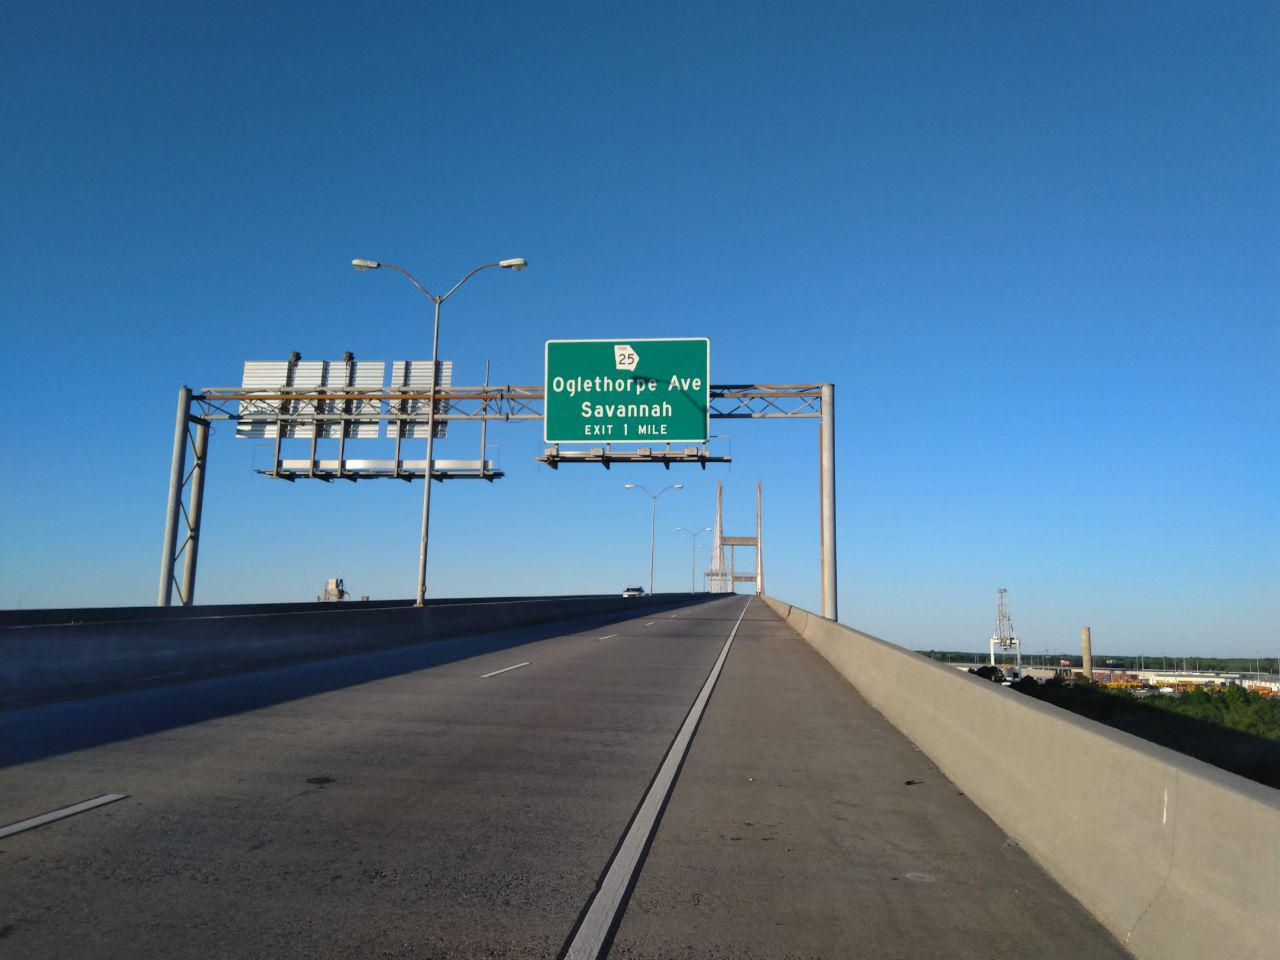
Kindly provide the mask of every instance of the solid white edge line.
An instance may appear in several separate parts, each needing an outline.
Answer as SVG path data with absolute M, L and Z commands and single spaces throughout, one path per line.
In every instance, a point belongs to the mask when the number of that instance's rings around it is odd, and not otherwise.
M 642 854 L 658 824 L 659 814 L 674 784 L 678 770 L 689 748 L 695 730 L 703 714 L 751 600 L 749 596 L 709 675 L 666 755 L 626 834 L 597 889 L 585 915 L 564 955 L 564 960 L 596 960 L 617 917 L 632 881 L 639 868 Z
M 525 666 L 530 665 L 530 662 L 523 662 L 481 675 L 481 678 L 489 678 Z
M 69 806 L 62 808 L 31 818 L 17 822 L 0 828 L 0 839 L 12 835 L 61 819 L 126 798 L 125 794 L 106 794 Z

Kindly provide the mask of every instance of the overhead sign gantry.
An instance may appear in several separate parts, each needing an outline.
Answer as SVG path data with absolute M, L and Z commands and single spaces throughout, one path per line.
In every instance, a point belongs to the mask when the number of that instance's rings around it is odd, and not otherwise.
M 427 361 L 396 362 L 390 383 L 384 383 L 384 364 L 361 365 L 350 356 L 309 367 L 295 354 L 287 367 L 246 367 L 245 381 L 240 387 L 184 388 L 179 392 L 158 604 L 169 606 L 176 588 L 180 604 L 193 603 L 210 424 L 216 421 L 234 421 L 237 435 L 274 439 L 274 464 L 260 473 L 278 479 L 360 480 L 380 477 L 404 480 L 469 478 L 494 479 L 501 475 L 485 457 L 485 431 L 489 422 L 534 421 L 557 415 L 554 386 L 490 385 L 458 386 L 449 381 L 451 370 L 443 361 L 438 376 Z M 707 384 L 707 340 L 650 341 L 622 339 L 584 342 L 605 345 L 616 383 L 619 361 L 632 362 L 614 348 L 630 347 L 636 361 L 629 375 L 648 374 L 646 360 L 654 365 L 641 394 L 651 409 L 583 415 L 579 398 L 576 418 L 584 423 L 625 424 L 623 449 L 610 440 L 599 447 L 562 451 L 554 441 L 539 459 L 553 467 L 562 462 L 654 462 L 724 462 L 707 451 L 708 419 L 820 420 L 819 485 L 823 616 L 837 619 L 834 458 L 834 386 L 830 384 Z M 448 422 L 478 421 L 481 426 L 481 452 L 479 461 L 402 460 L 401 440 L 422 436 L 430 414 L 441 437 Z M 384 461 L 347 458 L 347 442 L 380 437 L 394 440 L 394 458 Z M 572 360 L 549 376 L 592 376 L 594 385 L 596 359 Z M 638 424 L 666 424 L 673 437 L 654 436 L 651 447 L 629 433 Z M 284 460 L 282 442 L 308 444 L 309 457 Z M 681 344 L 661 361 L 643 344 Z M 545 426 L 547 440 L 566 427 L 559 421 Z M 571 443 L 591 444 L 581 431 Z M 250 382 L 265 371 L 272 382 Z M 337 456 L 321 456 L 322 442 Z

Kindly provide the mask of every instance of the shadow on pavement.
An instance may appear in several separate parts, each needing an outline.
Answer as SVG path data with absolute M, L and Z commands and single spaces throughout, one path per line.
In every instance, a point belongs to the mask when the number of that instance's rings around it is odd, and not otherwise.
M 425 669 L 553 637 L 587 631 L 636 618 L 610 614 L 521 628 L 509 631 L 430 641 L 418 644 L 98 696 L 0 711 L 0 767 L 8 767 L 68 752 L 89 748 Z M 679 604 L 651 608 L 656 615 L 680 608 Z

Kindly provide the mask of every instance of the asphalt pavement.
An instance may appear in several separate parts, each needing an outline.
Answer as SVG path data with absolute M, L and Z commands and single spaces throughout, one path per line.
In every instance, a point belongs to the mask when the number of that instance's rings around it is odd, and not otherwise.
M 1127 956 L 1114 940 L 763 604 L 737 595 L 618 621 L 594 620 L 451 641 L 0 713 L 0 827 L 107 794 L 125 798 L 0 838 L 0 956 L 31 958 L 554 957 L 602 952 L 614 957 L 936 957 L 1117 958 Z

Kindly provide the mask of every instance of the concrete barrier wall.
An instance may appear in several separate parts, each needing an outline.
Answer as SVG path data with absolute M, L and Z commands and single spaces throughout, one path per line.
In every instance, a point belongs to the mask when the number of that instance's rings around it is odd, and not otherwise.
M 485 633 L 569 619 L 679 605 L 708 595 L 657 594 L 649 598 L 623 598 L 619 596 L 528 598 L 429 604 L 423 608 L 349 603 L 317 605 L 311 610 L 262 613 L 251 607 L 244 612 L 201 614 L 201 607 L 185 608 L 191 614 L 180 619 L 102 620 L 13 625 L 0 628 L 0 707 L 11 707 L 263 667 L 287 662 L 328 657 L 470 634 Z
M 45 609 L 0 610 L 0 627 L 85 623 L 89 622 L 163 620 L 185 620 L 219 616 L 305 612 L 326 612 L 358 606 L 362 609 L 386 609 L 413 606 L 411 598 L 367 601 L 347 600 L 336 606 L 331 602 L 297 602 L 279 603 L 180 605 L 164 607 L 155 606 L 77 607 Z M 571 595 L 532 597 L 524 596 L 427 599 L 427 606 L 448 606 L 464 604 L 530 600 L 559 600 L 598 599 L 600 595 Z
M 942 771 L 1141 960 L 1276 960 L 1280 955 L 1280 792 L 957 670 L 777 600 L 765 601 L 889 720 L 935 762 Z

